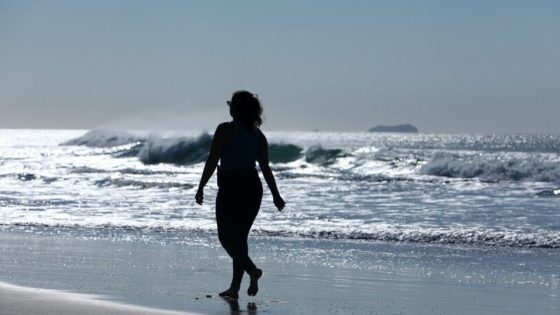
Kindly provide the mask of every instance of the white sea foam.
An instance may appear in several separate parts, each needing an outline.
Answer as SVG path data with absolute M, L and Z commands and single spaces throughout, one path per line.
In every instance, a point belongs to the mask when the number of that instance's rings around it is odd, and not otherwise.
M 477 178 L 487 181 L 519 181 L 524 180 L 550 182 L 560 182 L 560 161 L 557 157 L 528 154 L 522 157 L 515 156 L 511 157 L 494 154 L 490 156 L 477 154 L 462 154 L 464 155 L 439 153 L 433 157 L 433 159 L 421 168 L 420 172 L 424 174 L 456 178 Z

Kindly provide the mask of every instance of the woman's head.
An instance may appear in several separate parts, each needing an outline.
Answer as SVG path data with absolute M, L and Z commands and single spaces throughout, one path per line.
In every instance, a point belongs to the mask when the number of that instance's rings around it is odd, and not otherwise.
M 263 110 L 259 100 L 256 95 L 244 90 L 234 92 L 231 101 L 227 102 L 230 107 L 230 113 L 233 118 L 238 120 L 244 124 L 247 128 L 252 129 L 257 128 L 261 125 L 263 121 L 261 115 Z

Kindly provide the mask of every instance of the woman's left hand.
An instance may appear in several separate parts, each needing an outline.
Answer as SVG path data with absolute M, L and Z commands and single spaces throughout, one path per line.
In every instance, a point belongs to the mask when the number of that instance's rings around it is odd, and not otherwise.
M 283 210 L 285 206 L 285 202 L 281 196 L 279 195 L 274 197 L 273 198 L 273 202 L 276 207 L 277 207 L 278 211 L 282 211 Z
M 196 194 L 195 197 L 196 203 L 200 205 L 204 204 L 203 203 L 203 190 L 201 189 L 199 189 Z

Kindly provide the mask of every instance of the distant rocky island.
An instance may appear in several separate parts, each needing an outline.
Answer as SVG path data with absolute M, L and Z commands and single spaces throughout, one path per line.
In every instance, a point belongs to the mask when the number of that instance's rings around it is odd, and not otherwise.
M 418 132 L 418 128 L 410 124 L 399 124 L 401 125 L 386 126 L 382 125 L 378 125 L 369 129 L 369 132 L 391 132 L 412 133 L 416 133 Z

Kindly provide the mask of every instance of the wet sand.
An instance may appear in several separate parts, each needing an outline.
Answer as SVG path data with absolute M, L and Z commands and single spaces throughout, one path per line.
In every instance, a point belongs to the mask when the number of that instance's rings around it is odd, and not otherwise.
M 60 291 L 22 287 L 0 282 L 0 315 L 48 315 L 52 314 L 63 315 L 96 315 L 100 314 L 121 315 L 146 315 L 150 314 L 157 315 L 196 315 L 193 313 L 159 310 L 151 308 L 122 304 L 104 300 L 99 297 Z
M 257 297 L 247 297 L 248 278 L 244 279 L 238 303 L 229 303 L 216 295 L 229 285 L 231 268 L 229 259 L 219 245 L 215 235 L 117 230 L 84 230 L 37 228 L 5 229 L 0 232 L 0 281 L 25 287 L 61 290 L 78 294 L 19 288 L 7 285 L 0 286 L 0 314 L 172 314 L 162 310 L 206 314 L 230 314 L 239 311 L 252 314 L 538 314 L 558 314 L 560 308 L 560 252 L 556 249 L 486 249 L 449 246 L 424 246 L 416 244 L 394 244 L 352 241 L 251 237 L 251 256 L 264 272 Z

